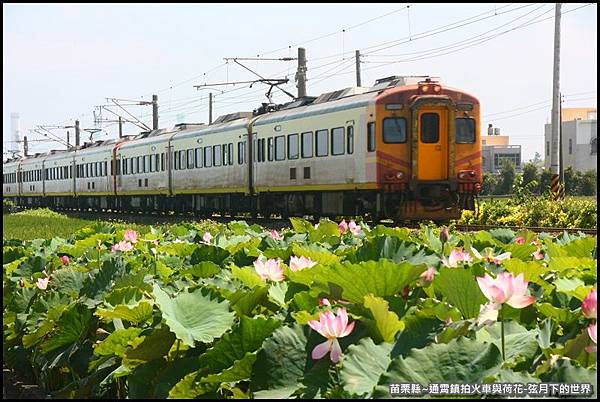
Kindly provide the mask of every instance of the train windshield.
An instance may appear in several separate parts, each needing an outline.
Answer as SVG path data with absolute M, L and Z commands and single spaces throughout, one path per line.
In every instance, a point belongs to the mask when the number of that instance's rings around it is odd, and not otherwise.
M 475 126 L 475 120 L 471 118 L 456 118 L 456 143 L 461 144 L 467 144 L 474 143 L 476 139 Z

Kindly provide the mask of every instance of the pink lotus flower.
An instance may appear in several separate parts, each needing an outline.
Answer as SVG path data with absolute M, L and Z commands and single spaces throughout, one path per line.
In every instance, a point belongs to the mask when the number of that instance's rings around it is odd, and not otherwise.
M 433 280 L 435 275 L 438 274 L 437 270 L 433 267 L 428 267 L 428 269 L 421 274 L 420 277 L 424 282 L 425 285 L 429 285 Z
M 39 289 L 44 290 L 47 288 L 49 281 L 50 278 L 48 277 L 44 278 L 38 278 L 37 283 L 38 284 L 36 284 Z
M 345 308 L 337 308 L 337 315 L 330 311 L 320 313 L 319 321 L 313 320 L 308 322 L 309 326 L 328 340 L 316 346 L 313 350 L 311 355 L 314 360 L 322 359 L 329 351 L 331 362 L 336 363 L 339 361 L 342 354 L 341 348 L 337 339 L 348 335 L 354 330 L 355 322 L 348 324 L 348 316 Z
M 525 238 L 521 236 L 520 236 L 516 238 L 515 241 L 516 244 L 520 244 L 521 245 L 525 243 Z
M 133 249 L 133 245 L 129 242 L 124 240 L 118 243 L 113 245 L 112 248 L 112 252 L 121 251 L 129 251 Z
M 205 232 L 203 236 L 203 241 L 206 243 L 210 243 L 213 238 L 213 237 L 209 232 Z
M 70 260 L 68 256 L 65 255 L 61 257 L 61 262 L 62 260 L 63 265 L 68 265 L 70 262 Z
M 138 234 L 135 230 L 126 230 L 124 233 L 124 240 L 128 242 L 135 243 L 137 242 Z
M 496 256 L 493 255 L 493 251 L 490 247 L 485 249 L 483 255 L 478 252 L 475 248 L 471 248 L 473 254 L 480 260 L 489 261 L 487 262 L 492 262 L 497 265 L 501 265 L 503 260 L 511 258 L 511 253 L 507 252 L 500 254 Z
M 480 322 L 489 320 L 496 321 L 497 319 L 498 311 L 504 303 L 518 309 L 526 307 L 535 302 L 535 296 L 526 296 L 527 290 L 528 282 L 524 280 L 523 272 L 515 278 L 512 273 L 503 272 L 499 274 L 496 279 L 493 278 L 486 273 L 484 277 L 477 277 L 478 284 L 485 297 L 491 302 L 481 307 L 480 312 Z
M 260 276 L 263 280 L 269 279 L 276 282 L 283 281 L 284 279 L 284 272 L 279 259 L 269 259 L 265 261 L 262 255 L 254 262 L 255 270 Z
M 541 248 L 538 248 L 538 250 L 536 252 L 532 253 L 533 257 L 537 260 L 541 260 L 544 259 L 544 254 L 541 250 Z
M 361 226 L 356 224 L 353 220 L 351 220 L 348 226 L 349 230 L 355 235 L 359 235 L 361 232 Z
M 303 256 L 299 257 L 293 256 L 290 258 L 290 262 L 289 266 L 292 271 L 298 271 L 306 268 L 310 268 L 317 264 L 317 262 L 313 261 L 309 258 Z
M 341 233 L 343 234 L 347 232 L 349 228 L 349 226 L 347 222 L 346 222 L 344 218 L 339 224 L 338 226 Z
M 587 331 L 590 338 L 594 343 L 595 344 L 597 344 L 597 330 L 596 323 L 594 323 L 587 328 Z M 597 352 L 597 345 L 590 345 L 585 348 L 586 352 L 593 353 Z
M 445 256 L 442 261 L 445 266 L 450 267 L 458 267 L 458 262 L 466 262 L 468 263 L 474 261 L 469 253 L 465 252 L 461 249 L 453 249 L 450 254 L 449 258 L 446 261 Z
M 586 318 L 590 318 L 595 319 L 597 318 L 597 290 L 593 289 L 585 298 L 582 303 L 582 307 L 583 313 Z
M 272 230 L 269 234 L 274 240 L 281 240 L 285 239 L 275 230 Z

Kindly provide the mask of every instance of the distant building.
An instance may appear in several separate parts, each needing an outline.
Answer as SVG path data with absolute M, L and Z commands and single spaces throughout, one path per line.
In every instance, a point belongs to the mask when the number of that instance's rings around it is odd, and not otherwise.
M 564 168 L 571 166 L 574 170 L 583 172 L 591 170 L 597 171 L 597 121 L 596 108 L 562 108 L 562 142 L 563 160 Z M 552 124 L 545 124 L 545 156 L 544 165 L 546 169 L 550 168 L 550 144 L 552 132 Z
M 498 127 L 494 127 L 490 124 L 488 128 L 488 135 L 482 137 L 482 146 L 483 168 L 484 172 L 490 172 L 495 173 L 499 172 L 502 166 L 503 160 L 507 159 L 513 162 L 517 170 L 521 170 L 521 145 L 509 145 L 509 136 L 505 135 L 500 135 L 500 130 Z

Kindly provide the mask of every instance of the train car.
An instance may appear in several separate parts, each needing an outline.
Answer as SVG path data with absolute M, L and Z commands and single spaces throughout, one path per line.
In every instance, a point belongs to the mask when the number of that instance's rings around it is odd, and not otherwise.
M 18 197 L 19 193 L 19 183 L 17 179 L 17 171 L 19 163 L 18 159 L 10 159 L 5 163 L 3 165 L 3 197 L 12 198 Z
M 53 207 L 62 207 L 70 204 L 74 195 L 75 181 L 73 170 L 74 162 L 75 152 L 69 152 L 66 150 L 53 150 L 46 155 L 44 159 L 44 189 L 45 205 Z
M 44 154 L 39 153 L 22 160 L 21 161 L 18 168 L 20 180 L 19 196 L 24 199 L 25 202 L 31 205 L 38 206 L 44 205 L 42 200 L 44 183 L 43 172 L 43 163 L 45 158 Z
M 459 217 L 461 209 L 474 209 L 482 178 L 479 101 L 463 91 L 445 86 L 438 80 L 429 76 L 407 77 L 394 76 L 379 80 L 370 88 L 348 88 L 314 97 L 305 97 L 283 105 L 265 104 L 253 113 L 239 113 L 222 116 L 212 124 L 181 124 L 170 130 L 155 130 L 130 138 L 92 144 L 73 153 L 76 172 L 74 193 L 76 206 L 124 210 L 191 211 L 202 214 L 216 212 L 247 212 L 264 214 L 333 216 L 346 215 L 368 215 L 374 219 L 388 218 L 417 220 L 422 219 L 444 220 Z M 16 165 L 18 188 L 20 163 L 30 166 L 26 159 Z M 8 182 L 3 188 L 5 194 L 10 194 Z

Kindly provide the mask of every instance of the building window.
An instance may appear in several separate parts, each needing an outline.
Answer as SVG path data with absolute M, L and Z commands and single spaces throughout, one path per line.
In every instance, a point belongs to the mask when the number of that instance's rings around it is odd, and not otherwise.
M 278 136 L 276 137 L 275 138 L 275 159 L 276 161 L 280 161 L 285 159 L 285 136 Z
M 288 136 L 288 159 L 292 160 L 293 159 L 298 159 L 299 155 L 299 141 L 298 143 L 299 138 L 298 134 L 291 134 L 289 135 Z
M 591 154 L 593 155 L 597 154 L 597 138 L 593 138 L 591 141 Z
M 498 154 L 494 154 L 494 168 L 498 170 L 502 167 L 503 160 L 507 160 L 511 161 L 518 169 L 520 166 L 520 154 L 516 153 L 509 153 L 511 154 L 503 153 L 496 153 Z
M 375 151 L 376 145 L 375 126 L 375 122 L 369 122 L 367 125 L 367 148 L 368 152 L 370 152 Z
M 383 121 L 383 139 L 384 143 L 391 144 L 406 143 L 407 133 L 406 135 L 407 128 L 406 119 L 404 118 L 390 117 L 392 118 L 385 118 Z
M 322 130 L 317 130 L 316 133 L 316 155 L 317 157 L 326 156 L 328 155 L 328 131 L 329 130 L 326 129 Z
M 546 141 L 546 156 L 549 156 L 550 154 L 550 141 Z
M 569 143 L 568 141 L 569 147 L 569 154 L 572 154 L 572 139 L 569 139 Z
M 456 124 L 456 144 L 470 144 L 475 143 L 476 137 L 475 124 L 475 120 L 471 118 L 458 118 L 455 120 Z
M 306 132 L 302 133 L 302 158 L 309 158 L 313 156 L 313 135 L 312 131 L 310 132 Z
M 339 127 L 337 128 L 332 128 L 331 133 L 332 155 L 340 155 L 344 154 L 345 145 L 344 136 L 344 127 Z

